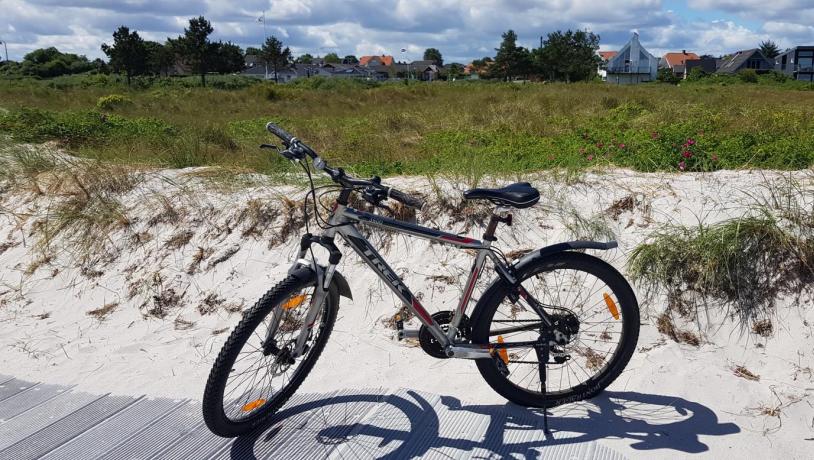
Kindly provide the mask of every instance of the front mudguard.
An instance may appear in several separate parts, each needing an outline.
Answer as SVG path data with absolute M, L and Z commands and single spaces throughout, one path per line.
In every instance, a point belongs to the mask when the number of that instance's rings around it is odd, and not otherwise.
M 352 293 L 347 281 L 341 273 L 337 270 L 335 270 L 331 282 L 332 285 L 336 286 L 339 295 L 352 300 Z M 293 276 L 301 280 L 308 280 L 313 279 L 316 275 L 313 270 L 312 266 L 299 262 L 289 270 L 289 275 Z M 326 267 L 320 265 L 316 267 L 320 270 L 320 279 L 325 273 Z

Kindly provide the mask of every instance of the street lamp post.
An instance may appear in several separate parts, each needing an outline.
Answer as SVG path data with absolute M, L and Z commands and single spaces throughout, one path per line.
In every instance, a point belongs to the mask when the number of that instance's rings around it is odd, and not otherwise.
M 264 40 L 263 45 L 264 47 L 267 40 L 268 40 L 265 16 L 265 12 L 263 11 L 260 18 L 257 20 L 263 24 L 264 36 Z M 265 76 L 265 80 L 269 80 L 268 67 L 268 62 L 264 59 Z

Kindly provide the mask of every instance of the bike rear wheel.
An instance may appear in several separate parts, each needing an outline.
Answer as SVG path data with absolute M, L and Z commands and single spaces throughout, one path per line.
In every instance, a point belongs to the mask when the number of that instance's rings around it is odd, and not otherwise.
M 289 354 L 294 347 L 316 286 L 314 272 L 306 267 L 289 276 L 269 291 L 247 312 L 228 338 L 215 361 L 207 382 L 203 399 L 203 415 L 205 423 L 214 434 L 225 437 L 235 437 L 249 432 L 272 416 L 293 394 L 308 375 L 325 346 L 336 319 L 339 300 L 336 287 L 332 285 L 311 327 L 307 329 L 306 349 L 302 356 L 293 359 Z M 275 312 L 281 317 L 271 345 L 265 343 Z
M 495 391 L 514 403 L 535 407 L 551 407 L 592 397 L 603 390 L 621 374 L 634 352 L 639 332 L 639 311 L 635 295 L 624 277 L 610 265 L 598 258 L 581 253 L 565 252 L 554 254 L 525 265 L 518 275 L 525 290 L 539 302 L 547 313 L 567 322 L 577 318 L 578 330 L 564 346 L 552 347 L 551 351 L 570 357 L 562 363 L 554 363 L 551 356 L 546 364 L 546 392 L 542 391 L 538 357 L 533 347 L 506 349 L 503 358 L 496 351 L 494 358 L 477 360 L 476 364 L 482 376 Z M 509 298 L 509 288 L 501 283 L 486 292 L 473 311 L 472 343 L 488 344 L 534 341 L 540 339 L 540 317 L 522 298 L 515 304 Z

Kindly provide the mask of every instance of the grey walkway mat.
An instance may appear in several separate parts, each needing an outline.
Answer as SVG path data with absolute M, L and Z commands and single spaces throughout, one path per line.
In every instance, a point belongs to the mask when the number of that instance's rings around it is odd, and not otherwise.
M 202 422 L 200 404 L 192 401 L 142 397 L 95 395 L 74 391 L 68 387 L 27 382 L 0 375 L 0 460 L 57 459 L 101 459 L 110 460 L 153 459 L 385 459 L 522 458 L 624 459 L 622 455 L 592 440 L 570 439 L 568 432 L 555 432 L 547 437 L 543 431 L 541 413 L 510 406 L 468 406 L 453 398 L 406 390 L 363 389 L 343 390 L 325 394 L 296 394 L 278 413 L 268 425 L 249 435 L 234 439 L 219 438 L 211 434 Z

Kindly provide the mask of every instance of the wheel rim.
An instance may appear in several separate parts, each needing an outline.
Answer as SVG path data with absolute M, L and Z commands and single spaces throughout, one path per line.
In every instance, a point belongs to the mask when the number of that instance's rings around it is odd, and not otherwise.
M 549 314 L 564 314 L 562 308 L 576 316 L 579 321 L 579 332 L 565 345 L 558 348 L 571 357 L 562 364 L 554 364 L 551 357 L 546 368 L 546 393 L 553 397 L 567 394 L 582 386 L 598 379 L 621 352 L 625 336 L 625 317 L 616 293 L 603 280 L 593 273 L 573 268 L 561 268 L 541 271 L 522 281 L 523 287 L 539 302 Z M 506 342 L 535 341 L 541 336 L 539 330 L 521 331 L 504 334 L 494 334 L 508 328 L 539 323 L 540 318 L 525 300 L 521 299 L 515 304 L 505 297 L 496 309 L 490 321 L 490 343 L 497 343 L 499 337 Z M 525 391 L 540 394 L 541 390 L 539 364 L 534 347 L 508 349 L 508 376 L 504 376 L 509 382 Z
M 306 341 L 307 351 L 301 356 L 295 358 L 293 364 L 286 362 L 286 353 L 292 351 L 309 306 L 314 288 L 309 287 L 295 292 L 274 306 L 254 329 L 237 354 L 226 377 L 222 399 L 224 413 L 228 419 L 234 422 L 241 422 L 263 413 L 263 409 L 272 405 L 275 398 L 293 381 L 314 348 L 314 344 L 324 330 L 325 304 L 319 311 L 315 320 L 316 327 L 312 328 Z M 274 311 L 279 310 L 283 311 L 274 340 L 279 352 L 268 354 L 268 347 L 265 347 L 265 339 L 272 321 Z

